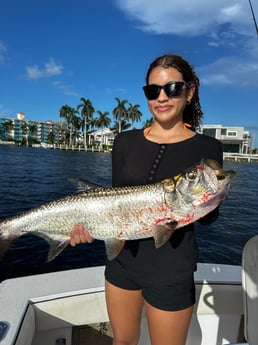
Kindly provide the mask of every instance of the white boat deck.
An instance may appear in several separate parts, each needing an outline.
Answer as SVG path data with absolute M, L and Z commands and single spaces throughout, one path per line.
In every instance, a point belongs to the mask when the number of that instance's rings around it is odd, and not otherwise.
M 105 335 L 100 335 L 99 328 L 109 321 L 105 304 L 104 279 L 104 266 L 95 267 L 44 274 L 7 280 L 0 284 L 0 321 L 5 321 L 9 328 L 4 338 L 0 341 L 0 345 L 33 345 L 58 344 L 57 340 L 60 340 L 60 345 L 77 345 L 84 341 L 82 337 L 87 337 L 87 344 L 96 343 L 96 337 L 103 340 L 103 344 L 112 344 L 110 327 Z M 197 289 L 197 301 L 189 332 L 187 345 L 219 345 L 242 341 L 242 328 L 243 308 L 241 278 L 241 267 L 235 266 L 208 264 L 199 264 L 195 278 Z M 148 334 L 145 316 L 143 313 L 142 324 L 142 332 L 139 345 L 149 344 Z M 66 339 L 63 344 L 60 339 Z

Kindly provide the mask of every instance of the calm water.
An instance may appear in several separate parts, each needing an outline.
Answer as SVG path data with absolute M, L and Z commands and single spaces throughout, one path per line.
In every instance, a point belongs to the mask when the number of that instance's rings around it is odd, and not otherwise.
M 107 153 L 78 152 L 38 149 L 4 146 L 0 146 L 0 218 L 6 218 L 44 203 L 75 192 L 75 187 L 69 182 L 69 178 L 75 178 L 92 181 L 99 184 L 107 186 L 111 186 L 111 155 Z M 221 205 L 221 214 L 219 220 L 210 226 L 197 225 L 196 235 L 200 248 L 199 262 L 213 262 L 229 264 L 241 264 L 241 252 L 245 243 L 251 236 L 258 234 L 257 219 L 258 199 L 257 195 L 258 185 L 258 163 L 242 163 L 224 162 L 225 168 L 234 170 L 238 173 L 232 184 L 228 199 Z M 103 241 L 95 241 L 91 244 L 83 244 L 73 248 L 69 246 L 56 259 L 49 263 L 45 263 L 48 247 L 45 241 L 33 235 L 26 235 L 20 238 L 9 250 L 4 258 L 0 263 L 0 281 L 13 277 L 85 267 L 101 265 L 105 263 L 105 254 Z

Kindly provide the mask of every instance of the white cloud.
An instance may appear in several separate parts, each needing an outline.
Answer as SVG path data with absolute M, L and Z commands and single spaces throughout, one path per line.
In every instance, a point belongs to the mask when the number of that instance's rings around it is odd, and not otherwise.
M 197 1 L 179 0 L 116 0 L 117 7 L 136 22 L 137 27 L 141 30 L 157 34 L 172 34 L 188 36 L 198 36 L 212 31 L 216 31 L 219 25 L 228 24 L 233 31 L 252 35 L 254 29 L 252 19 L 250 8 L 247 0 L 219 0 L 213 1 L 201 0 Z
M 60 90 L 62 90 L 65 95 L 70 96 L 80 97 L 79 93 L 73 90 L 70 86 L 66 84 L 61 81 L 54 81 L 52 84 L 54 87 Z
M 38 65 L 28 66 L 25 67 L 26 73 L 26 77 L 29 79 L 38 79 L 42 78 L 49 77 L 62 74 L 63 70 L 63 66 L 62 65 L 58 65 L 52 58 L 43 66 L 45 67 L 41 68 Z
M 226 85 L 230 84 L 235 86 L 242 87 L 251 86 L 258 87 L 258 82 L 257 78 L 258 74 L 258 61 L 249 61 L 248 63 L 244 63 L 244 61 L 239 58 L 229 57 L 218 59 L 218 60 L 208 65 L 198 68 L 198 73 L 200 77 L 202 84 L 211 85 Z
M 207 45 L 212 49 L 218 50 L 216 56 L 220 56 L 217 60 L 206 66 L 202 66 L 199 70 L 200 76 L 203 83 L 211 85 L 226 85 L 230 84 L 258 86 L 258 46 L 256 33 L 249 2 L 246 0 L 218 0 L 214 1 L 204 0 L 193 1 L 185 0 L 115 0 L 117 5 L 133 22 L 136 27 L 140 30 L 154 34 L 169 34 L 181 37 L 194 37 L 207 36 Z M 224 50 L 219 47 L 226 48 L 233 47 L 238 56 L 223 56 Z
M 7 50 L 6 46 L 1 42 L 0 43 L 0 64 L 3 63 L 4 63 L 5 59 L 5 53 Z
M 49 62 L 45 64 L 45 72 L 47 76 L 58 75 L 62 73 L 63 67 L 61 65 L 57 65 L 53 59 L 52 60 L 51 58 Z

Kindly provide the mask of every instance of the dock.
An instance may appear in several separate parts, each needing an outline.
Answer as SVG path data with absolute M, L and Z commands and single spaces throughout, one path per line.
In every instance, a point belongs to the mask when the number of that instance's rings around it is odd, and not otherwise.
M 258 154 L 254 154 L 234 153 L 230 153 L 224 152 L 223 155 L 223 159 L 227 161 L 242 162 L 247 162 L 249 163 L 254 162 L 258 163 Z

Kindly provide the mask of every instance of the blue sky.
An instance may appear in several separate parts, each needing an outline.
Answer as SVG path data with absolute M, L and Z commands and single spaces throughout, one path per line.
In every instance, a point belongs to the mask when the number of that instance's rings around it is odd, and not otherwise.
M 204 113 L 203 124 L 217 124 L 237 126 L 243 126 L 251 132 L 258 148 L 258 40 L 248 0 L 218 0 L 214 1 L 200 0 L 96 0 L 1 0 L 0 5 L 0 116 L 16 117 L 17 112 L 25 112 L 26 119 L 43 121 L 48 120 L 58 121 L 61 106 L 67 104 L 74 108 L 79 104 L 81 97 L 88 98 L 92 101 L 95 110 L 108 111 L 112 119 L 112 111 L 117 104 L 115 98 L 126 99 L 133 104 L 139 104 L 143 116 L 140 124 L 151 117 L 141 88 L 145 83 L 145 76 L 149 63 L 159 55 L 170 52 L 182 55 L 193 65 L 201 81 L 200 97 Z M 258 16 L 258 2 L 253 0 L 252 4 L 256 19 Z

